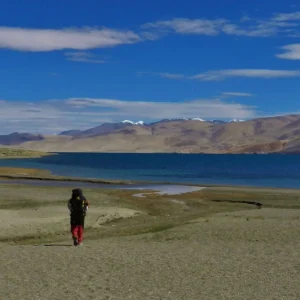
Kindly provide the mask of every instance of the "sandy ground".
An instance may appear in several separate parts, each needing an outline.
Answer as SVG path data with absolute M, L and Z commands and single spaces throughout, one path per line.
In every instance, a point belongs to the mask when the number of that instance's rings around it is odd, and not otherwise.
M 22 236 L 35 235 L 46 233 L 51 235 L 54 234 L 68 232 L 69 228 L 69 214 L 67 206 L 65 208 L 61 206 L 48 206 L 44 207 L 18 210 L 10 209 L 0 209 L 0 239 L 5 238 Z M 97 208 L 90 209 L 86 218 L 86 227 L 95 228 L 99 228 L 105 223 L 122 218 L 130 218 L 142 214 L 142 212 L 130 209 L 115 207 L 95 207 Z
M 20 299 L 25 300 L 112 299 L 116 300 L 127 299 L 199 300 L 222 299 L 251 300 L 255 299 L 270 300 L 281 299 L 300 300 L 300 210 L 265 208 L 227 213 L 221 213 L 205 218 L 194 220 L 188 224 L 165 231 L 128 237 L 118 237 L 95 240 L 85 240 L 83 247 L 72 247 L 70 239 L 58 244 L 42 244 L 21 246 L 0 244 L 0 277 L 1 299 L 10 300 Z M 1 234 L 12 234 L 14 229 L 1 222 Z M 67 222 L 63 219 L 64 211 L 52 218 L 51 222 Z M 1 212 L 0 221 L 4 220 L 6 214 L 15 219 L 11 212 Z M 21 219 L 19 229 L 31 230 Z M 36 220 L 37 228 L 42 226 L 42 220 Z M 34 212 L 21 211 L 23 217 Z M 101 207 L 92 220 L 100 215 Z M 110 213 L 122 212 L 115 210 Z M 132 214 L 127 210 L 126 214 Z

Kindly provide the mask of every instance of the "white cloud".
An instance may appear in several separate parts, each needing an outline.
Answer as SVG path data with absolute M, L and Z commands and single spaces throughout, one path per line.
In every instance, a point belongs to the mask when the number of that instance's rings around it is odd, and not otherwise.
M 70 111 L 64 109 L 63 102 L 61 106 L 57 102 L 47 101 L 42 101 L 34 103 L 19 101 L 2 101 L 0 104 L 0 127 L 1 129 L 0 134 L 6 134 L 17 131 L 22 132 L 43 133 L 48 134 L 62 131 L 66 128 L 73 128 L 74 125 L 79 127 L 84 126 L 87 124 L 86 120 L 79 115 Z
M 93 111 L 97 108 L 106 109 L 100 113 L 113 118 L 120 116 L 128 118 L 141 119 L 143 118 L 147 120 L 180 117 L 195 117 L 195 115 L 199 115 L 204 118 L 232 118 L 235 116 L 239 118 L 248 118 L 254 115 L 254 111 L 252 107 L 245 106 L 240 104 L 227 103 L 217 99 L 211 100 L 198 100 L 179 102 L 162 102 L 140 101 L 125 101 L 110 99 L 74 98 L 66 100 L 65 104 L 75 107 L 78 105 L 88 107 Z
M 259 78 L 263 78 L 267 79 L 276 78 L 299 77 L 300 77 L 300 70 L 281 70 L 259 69 L 228 69 L 225 70 L 210 71 L 193 76 L 188 78 L 193 79 L 205 80 L 207 81 L 222 80 L 233 77 L 238 77 Z
M 137 72 L 138 76 L 148 75 L 152 75 L 159 76 L 163 78 L 174 79 L 203 80 L 204 81 L 213 81 L 224 80 L 230 78 L 236 77 L 257 78 L 267 79 L 278 78 L 283 78 L 300 77 L 300 70 L 283 70 L 261 69 L 225 69 L 223 70 L 218 70 L 210 71 L 198 74 L 191 76 L 182 74 L 168 73 L 146 72 Z M 227 96 L 251 96 L 251 94 L 245 93 L 236 93 L 227 93 Z M 222 94 L 225 95 L 225 93 Z
M 282 49 L 285 51 L 284 53 L 276 55 L 276 57 L 283 59 L 296 60 L 300 60 L 300 44 L 289 44 L 291 45 L 287 45 L 281 48 Z
M 215 19 L 210 19 L 198 18 L 194 19 L 182 18 L 176 18 L 168 20 L 161 20 L 148 23 L 142 25 L 139 31 L 111 29 L 107 28 L 90 27 L 50 29 L 11 27 L 0 26 L 0 48 L 21 51 L 31 51 L 35 52 L 61 50 L 83 50 L 110 47 L 126 44 L 132 44 L 146 40 L 156 40 L 164 35 L 171 33 L 186 35 L 200 35 L 215 36 L 223 34 L 239 36 L 260 37 L 265 37 L 278 35 L 291 36 L 299 36 L 300 32 L 299 28 L 300 24 L 300 12 L 294 12 L 292 13 L 280 13 L 266 19 L 256 19 L 246 16 L 235 22 L 221 18 Z
M 300 12 L 295 12 L 291 13 L 284 13 L 276 14 L 272 19 L 275 21 L 291 21 L 300 20 Z
M 238 97 L 251 97 L 254 95 L 250 93 L 233 92 L 224 92 L 221 94 L 225 96 Z
M 276 14 L 269 18 L 265 19 L 256 19 L 245 16 L 241 18 L 239 22 L 234 22 L 230 20 L 222 19 L 204 19 L 200 18 L 196 19 L 180 18 L 154 22 L 143 24 L 141 28 L 145 28 L 155 30 L 165 34 L 170 33 L 174 33 L 186 35 L 201 35 L 216 36 L 222 34 L 253 37 L 266 37 L 278 35 L 293 36 L 299 35 L 300 17 L 300 11 L 287 14 Z
M 118 122 L 125 119 L 142 120 L 149 122 L 165 118 L 187 118 L 200 117 L 204 119 L 225 119 L 230 118 L 245 119 L 255 117 L 255 108 L 237 103 L 229 103 L 217 99 L 209 100 L 202 99 L 190 101 L 177 102 L 127 101 L 111 99 L 75 98 L 69 99 L 57 99 L 32 103 L 4 101 L 0 103 L 0 122 L 1 134 L 7 134 L 15 131 L 50 134 L 58 133 L 64 130 L 75 129 L 87 129 L 99 125 L 104 122 Z
M 54 29 L 34 29 L 10 27 L 0 27 L 0 48 L 24 51 L 48 51 L 68 49 L 84 50 L 88 49 L 99 48 L 112 47 L 124 44 L 132 44 L 140 41 L 141 39 L 138 35 L 131 31 L 123 31 L 108 29 L 84 28 Z
M 272 36 L 276 34 L 278 30 L 277 26 L 274 26 L 270 24 L 263 23 L 263 24 L 256 25 L 248 28 L 244 28 L 237 26 L 239 25 L 231 24 L 227 24 L 223 26 L 222 31 L 227 34 L 230 35 L 242 36 L 255 37 L 267 37 Z
M 83 62 L 90 63 L 101 64 L 107 62 L 104 60 L 100 60 L 95 58 L 95 57 L 92 53 L 86 52 L 66 52 L 65 55 L 67 58 L 67 60 L 78 62 Z
M 177 33 L 184 34 L 194 34 L 213 35 L 217 35 L 222 27 L 222 25 L 226 23 L 226 20 L 220 19 L 215 20 L 199 19 L 194 19 L 178 18 L 174 19 L 165 21 L 160 21 L 152 23 L 148 23 L 143 25 L 144 28 L 156 28 L 162 30 L 172 30 Z

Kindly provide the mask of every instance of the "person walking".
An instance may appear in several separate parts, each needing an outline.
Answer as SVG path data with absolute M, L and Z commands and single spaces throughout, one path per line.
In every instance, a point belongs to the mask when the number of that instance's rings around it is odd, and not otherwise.
M 83 244 L 84 228 L 84 224 L 87 211 L 89 207 L 89 203 L 83 194 L 83 193 L 82 189 L 78 188 L 72 190 L 72 195 L 71 200 L 70 198 L 68 202 L 68 206 L 70 213 L 70 220 L 71 230 L 73 241 L 74 246 L 80 246 Z

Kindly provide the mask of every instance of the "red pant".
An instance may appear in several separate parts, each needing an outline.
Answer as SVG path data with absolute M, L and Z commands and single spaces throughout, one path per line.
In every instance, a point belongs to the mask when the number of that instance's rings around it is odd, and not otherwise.
M 76 238 L 80 244 L 83 240 L 83 231 L 84 233 L 83 225 L 73 225 L 72 223 L 71 228 L 71 230 L 73 238 Z

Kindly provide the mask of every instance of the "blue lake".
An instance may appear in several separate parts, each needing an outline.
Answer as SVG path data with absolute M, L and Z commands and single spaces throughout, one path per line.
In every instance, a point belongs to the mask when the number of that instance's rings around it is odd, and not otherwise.
M 275 154 L 265 155 L 216 155 L 194 154 L 157 154 L 85 153 L 61 153 L 61 154 L 34 159 L 18 159 L 0 160 L 0 166 L 25 167 L 47 169 L 56 175 L 89 178 L 128 180 L 199 184 L 217 184 L 224 185 L 293 188 L 300 188 L 300 155 Z

